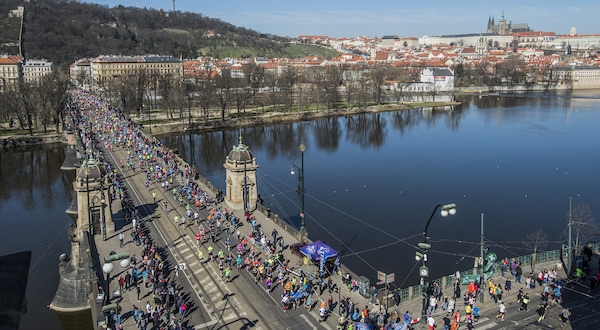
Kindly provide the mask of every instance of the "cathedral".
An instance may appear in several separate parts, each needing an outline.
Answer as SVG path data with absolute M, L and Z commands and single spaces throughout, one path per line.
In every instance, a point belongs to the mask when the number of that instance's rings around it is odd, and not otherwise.
M 523 23 L 514 24 L 510 21 L 506 22 L 504 15 L 504 11 L 501 17 L 497 24 L 495 24 L 495 20 L 493 16 L 489 16 L 487 27 L 487 33 L 490 34 L 509 35 L 518 32 L 530 32 L 531 30 L 528 25 L 529 24 Z

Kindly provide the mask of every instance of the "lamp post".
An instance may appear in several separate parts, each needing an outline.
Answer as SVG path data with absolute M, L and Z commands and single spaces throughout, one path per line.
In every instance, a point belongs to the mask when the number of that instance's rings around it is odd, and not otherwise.
M 422 266 L 419 269 L 421 292 L 423 296 L 422 311 L 422 315 L 426 315 L 427 309 L 427 302 L 428 296 L 427 294 L 428 284 L 425 280 L 429 275 L 429 271 L 426 265 L 427 257 L 427 253 L 431 246 L 429 243 L 428 228 L 431 221 L 437 210 L 441 207 L 441 212 L 440 214 L 444 217 L 456 214 L 456 205 L 453 203 L 449 204 L 439 204 L 435 206 L 431 215 L 428 220 L 423 233 L 424 241 L 418 244 L 419 249 L 416 253 L 415 259 L 418 261 L 422 260 L 423 262 Z
M 298 172 L 299 185 L 297 190 L 300 196 L 301 202 L 301 211 L 300 215 L 301 217 L 301 221 L 300 234 L 302 243 L 308 235 L 306 228 L 305 221 L 305 197 L 304 174 L 304 151 L 306 150 L 306 146 L 301 142 L 299 149 L 301 152 L 301 166 L 299 167 L 292 162 L 291 175 L 295 175 L 295 168 Z
M 152 130 L 151 115 L 151 111 L 150 106 L 147 107 L 148 111 L 148 124 L 149 132 L 150 136 L 152 134 Z M 145 106 L 144 104 L 143 107 Z
M 87 206 L 88 226 L 88 231 L 92 237 L 94 235 L 93 231 L 92 222 L 92 215 L 90 201 L 89 179 L 90 170 L 89 168 L 88 161 L 86 160 L 85 159 L 82 165 L 85 173 L 86 187 Z
M 102 267 L 103 272 L 106 274 L 106 295 L 105 297 L 107 304 L 110 300 L 110 274 L 113 270 L 114 269 L 114 265 L 110 262 L 105 262 Z
M 104 192 L 102 189 L 101 208 L 101 216 L 102 230 L 103 240 L 106 241 L 107 239 L 105 211 L 105 203 Z
M 122 268 L 126 268 L 130 266 L 130 261 L 128 253 L 122 253 L 118 254 L 111 252 L 112 253 L 104 258 L 104 263 L 102 267 L 102 271 L 106 274 L 106 303 L 110 303 L 110 273 L 114 270 L 114 266 L 112 261 L 120 260 L 120 265 Z M 118 293 L 121 294 L 123 293 Z

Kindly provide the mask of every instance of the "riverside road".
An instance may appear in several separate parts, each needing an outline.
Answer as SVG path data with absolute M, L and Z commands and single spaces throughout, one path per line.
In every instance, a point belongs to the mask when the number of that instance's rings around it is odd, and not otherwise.
M 195 238 L 199 231 L 197 224 L 180 226 L 174 219 L 180 219 L 186 215 L 186 207 L 172 190 L 181 187 L 189 179 L 181 175 L 173 175 L 175 179 L 169 189 L 162 188 L 161 181 L 148 180 L 145 166 L 127 166 L 128 161 L 135 152 L 133 145 L 102 140 L 104 116 L 115 116 L 108 111 L 104 114 L 98 112 L 87 115 L 95 118 L 93 128 L 96 145 L 102 152 L 104 157 L 118 173 L 122 183 L 140 216 L 145 230 L 166 254 L 167 264 L 171 271 L 167 273 L 176 283 L 190 303 L 190 309 L 183 315 L 188 329 L 335 329 L 338 324 L 339 298 L 346 298 L 360 311 L 365 310 L 369 318 L 377 319 L 378 314 L 403 314 L 407 310 L 413 318 L 420 317 L 421 301 L 419 297 L 395 305 L 391 294 L 386 299 L 381 290 L 373 300 L 347 289 L 340 275 L 331 275 L 332 287 L 341 290 L 317 289 L 313 297 L 314 308 L 310 311 L 303 306 L 285 310 L 281 301 L 284 288 L 274 277 L 272 290 L 268 291 L 262 281 L 256 282 L 253 274 L 248 269 L 232 267 L 232 274 L 228 279 L 224 278 L 217 262 L 200 260 L 200 251 L 207 257 L 209 244 L 198 245 Z M 539 322 L 536 309 L 543 286 L 525 290 L 531 298 L 530 311 L 518 311 L 516 293 L 519 288 L 514 282 L 512 292 L 502 299 L 507 307 L 506 317 L 503 321 L 495 318 L 499 304 L 488 298 L 483 302 L 477 302 L 481 316 L 475 324 L 475 329 L 533 329 L 554 328 L 564 326 L 558 318 L 563 306 L 551 305 L 545 319 Z M 596 300 L 585 294 L 585 287 L 568 285 L 564 296 L 565 304 L 572 307 L 573 315 L 563 328 L 586 329 L 595 329 L 594 323 L 599 314 L 595 312 Z M 96 238 L 100 259 L 114 250 L 140 255 L 142 248 L 130 242 L 119 249 L 118 233 L 123 232 L 128 238 L 131 230 L 131 222 L 117 223 L 116 234 L 104 241 L 100 238 Z M 120 302 L 123 311 L 122 324 L 124 329 L 138 329 L 134 319 L 128 312 L 133 304 L 142 309 L 153 294 L 149 291 L 143 292 L 139 299 L 134 291 L 126 291 Z M 301 271 L 315 275 L 314 266 L 304 264 L 302 259 L 292 254 L 289 249 L 283 249 L 281 260 L 289 260 L 289 270 L 281 284 L 298 278 Z M 296 237 L 268 218 L 266 214 L 254 212 L 261 232 L 268 234 L 275 230 L 286 244 L 297 242 Z M 214 251 L 227 250 L 240 244 L 237 236 L 221 231 L 216 236 Z M 214 203 L 198 210 L 204 227 L 209 227 L 208 218 L 213 208 L 223 208 L 222 204 Z M 320 323 L 319 305 L 330 301 L 330 316 Z M 265 260 L 271 258 L 259 242 L 251 241 L 259 258 Z M 240 239 L 248 236 L 253 230 L 249 224 L 241 220 Z M 432 315 L 439 328 L 443 328 L 442 319 L 447 312 L 438 310 Z M 198 180 L 198 183 L 211 200 L 215 200 L 216 194 Z M 536 270 L 556 268 L 556 262 L 537 264 Z M 459 296 L 456 307 L 464 317 L 465 306 Z M 124 121 L 120 130 L 137 129 Z M 497 272 L 493 280 L 502 284 L 505 279 Z M 185 168 L 187 164 L 177 158 L 179 170 Z M 443 293 L 451 296 L 454 288 L 445 288 Z M 119 209 L 120 203 L 116 199 L 113 204 L 115 210 Z M 414 325 L 418 328 L 427 328 L 424 322 Z M 564 272 L 559 269 L 558 278 L 565 278 Z M 244 219 L 245 214 L 236 214 L 237 218 Z M 461 327 L 466 327 L 463 317 Z M 131 136 L 139 133 L 128 131 Z M 383 307 L 389 305 L 388 311 Z

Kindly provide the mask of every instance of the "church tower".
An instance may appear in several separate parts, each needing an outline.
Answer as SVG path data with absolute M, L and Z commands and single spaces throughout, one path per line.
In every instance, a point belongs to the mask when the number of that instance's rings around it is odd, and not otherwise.
M 487 44 L 483 36 L 481 34 L 477 45 L 476 48 L 477 53 L 479 58 L 483 58 L 487 49 Z
M 509 33 L 507 23 L 504 16 L 504 12 L 502 12 L 502 15 L 499 21 L 498 26 L 498 33 L 501 35 L 505 35 Z
M 370 56 L 370 60 L 373 61 L 376 59 L 377 51 L 376 42 L 374 41 L 371 42 Z
M 226 170 L 226 184 L 225 201 L 229 208 L 236 210 L 255 210 L 258 197 L 256 181 L 256 171 L 258 167 L 256 160 L 249 148 L 242 143 L 242 136 L 240 135 L 239 140 L 239 144 L 235 146 L 226 158 L 226 162 L 223 165 Z

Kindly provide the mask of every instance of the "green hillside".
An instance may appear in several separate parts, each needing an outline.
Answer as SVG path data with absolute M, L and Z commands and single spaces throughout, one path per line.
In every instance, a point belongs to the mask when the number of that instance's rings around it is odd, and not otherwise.
M 34 0 L 27 2 L 12 0 L 0 1 L 0 53 L 18 55 L 18 47 L 10 43 L 18 41 L 20 18 L 8 18 L 8 12 L 20 5 L 25 6 L 23 49 L 25 58 L 44 58 L 64 69 L 77 59 L 105 54 L 139 55 L 146 54 L 170 55 L 175 57 L 194 58 L 199 56 L 228 57 L 281 57 L 296 58 L 308 55 L 317 55 L 329 58 L 336 55 L 334 51 L 321 47 L 290 44 L 288 39 L 232 25 L 220 20 L 189 12 L 169 12 L 120 6 L 111 8 L 104 6 L 70 1 L 48 0 Z M 207 35 L 210 30 L 212 36 Z

